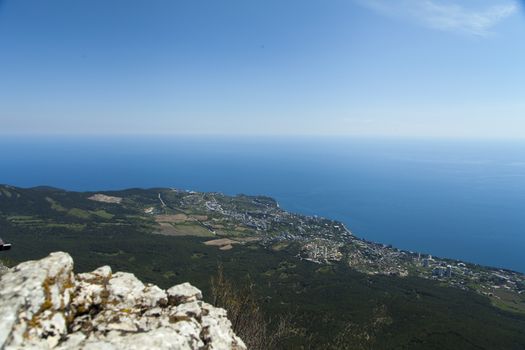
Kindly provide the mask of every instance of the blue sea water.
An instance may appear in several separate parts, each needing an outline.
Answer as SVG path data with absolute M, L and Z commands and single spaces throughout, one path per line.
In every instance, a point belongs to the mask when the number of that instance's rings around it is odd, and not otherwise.
M 525 142 L 501 141 L 437 141 L 324 138 L 243 138 L 209 137 L 21 137 L 1 137 L 0 142 L 0 183 L 26 187 L 46 185 L 73 190 L 98 190 L 137 187 L 172 187 L 202 191 L 218 191 L 230 194 L 263 194 L 275 197 L 286 210 L 307 214 L 316 214 L 343 221 L 357 236 L 407 249 L 525 272 Z

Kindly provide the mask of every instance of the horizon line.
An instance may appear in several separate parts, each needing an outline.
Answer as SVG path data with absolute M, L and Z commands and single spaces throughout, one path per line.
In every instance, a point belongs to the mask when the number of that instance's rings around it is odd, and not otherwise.
M 493 136 L 455 135 L 403 135 L 381 134 L 360 134 L 342 133 L 338 134 L 318 133 L 219 133 L 207 133 L 209 132 L 193 133 L 159 132 L 158 133 L 146 132 L 141 133 L 137 132 L 103 133 L 78 133 L 56 132 L 38 132 L 34 133 L 26 132 L 0 132 L 0 136 L 5 137 L 42 137 L 46 138 L 50 137 L 71 138 L 79 137 L 84 138 L 88 137 L 99 138 L 103 138 L 116 137 L 120 138 L 135 137 L 158 137 L 162 138 L 169 137 L 197 137 L 226 138 L 230 137 L 235 138 L 298 138 L 347 139 L 367 139 L 371 140 L 375 139 L 392 140 L 448 140 L 452 141 L 456 140 L 503 141 L 525 141 L 525 136 L 517 136 L 505 137 L 497 135 Z

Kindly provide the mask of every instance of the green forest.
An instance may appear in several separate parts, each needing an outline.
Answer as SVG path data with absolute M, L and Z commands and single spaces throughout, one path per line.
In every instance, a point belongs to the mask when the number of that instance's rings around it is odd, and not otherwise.
M 74 257 L 76 272 L 89 271 L 103 265 L 110 265 L 114 271 L 132 272 L 143 281 L 156 284 L 163 288 L 188 281 L 204 291 L 204 300 L 212 301 L 211 282 L 220 268 L 238 291 L 250 289 L 270 328 L 277 327 L 277 320 L 287 316 L 290 330 L 276 347 L 292 349 L 525 349 L 525 314 L 507 311 L 494 307 L 488 298 L 475 293 L 441 285 L 436 281 L 412 277 L 400 277 L 363 274 L 353 270 L 343 262 L 319 264 L 297 258 L 299 248 L 294 242 L 274 250 L 265 248 L 255 241 L 224 250 L 202 244 L 208 237 L 156 235 L 157 223 L 144 213 L 144 208 L 158 205 L 157 190 L 143 190 L 137 189 L 103 193 L 123 199 L 122 203 L 105 203 L 88 199 L 93 193 L 70 192 L 52 188 L 21 189 L 3 185 L 0 189 L 0 237 L 12 244 L 12 249 L 1 254 L 4 263 L 11 266 L 25 260 L 41 258 L 54 251 L 66 251 Z

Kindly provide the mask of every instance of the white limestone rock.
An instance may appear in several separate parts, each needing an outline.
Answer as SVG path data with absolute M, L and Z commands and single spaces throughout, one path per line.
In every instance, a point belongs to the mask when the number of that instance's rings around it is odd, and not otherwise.
M 148 284 L 143 291 L 141 301 L 140 299 L 140 304 L 146 307 L 151 308 L 158 306 L 156 305 L 161 305 L 166 306 L 168 302 L 168 296 L 166 292 L 155 285 Z
M 111 276 L 112 276 L 112 272 L 111 267 L 107 266 L 103 266 L 91 272 L 78 274 L 77 273 L 76 277 L 78 281 L 85 281 L 90 283 L 99 284 L 103 284 L 108 281 Z
M 202 294 L 200 290 L 190 284 L 186 282 L 187 283 L 180 284 L 172 287 L 167 290 L 167 292 L 170 304 L 174 305 L 182 303 L 190 302 L 200 300 L 202 299 Z
M 110 333 L 105 337 L 91 337 L 82 341 L 78 342 L 78 339 L 69 339 L 57 348 L 61 350 L 68 350 L 73 348 L 87 350 L 142 350 L 161 349 L 184 350 L 191 350 L 198 349 L 190 345 L 185 337 L 171 328 L 164 327 L 158 328 L 149 332 L 128 334 Z
M 53 253 L 42 260 L 23 263 L 5 273 L 0 280 L 0 349 L 109 349 L 113 350 L 126 349 L 138 350 L 153 349 L 231 349 L 242 350 L 246 348 L 243 342 L 233 332 L 225 310 L 217 308 L 202 301 L 202 292 L 187 282 L 174 286 L 166 291 L 154 285 L 145 285 L 131 273 L 118 272 L 113 274 L 110 267 L 104 266 L 92 272 L 73 275 L 73 261 L 67 253 Z
M 67 253 L 54 253 L 42 260 L 25 262 L 13 268 L 2 276 L 0 282 L 0 347 L 5 344 L 7 348 L 21 347 L 26 341 L 37 344 L 42 343 L 43 347 L 47 346 L 47 341 L 39 336 L 49 333 L 52 328 L 56 334 L 52 336 L 60 337 L 65 333 L 65 328 L 59 320 L 52 315 L 58 312 L 64 313 L 69 303 L 74 281 L 73 272 L 73 260 Z
M 173 309 L 173 311 L 172 316 L 182 318 L 186 317 L 200 319 L 203 311 L 202 308 L 202 302 L 198 301 L 191 301 L 193 302 L 184 303 L 177 306 Z
M 226 310 L 220 308 L 216 308 L 209 304 L 203 303 L 203 307 L 204 314 L 202 318 L 201 324 L 203 328 L 203 332 L 201 335 L 208 344 L 208 349 L 212 350 L 229 349 L 245 349 L 246 347 L 243 341 L 234 334 L 231 328 L 231 323 L 226 316 L 227 315 Z
M 143 296 L 144 284 L 131 273 L 116 272 L 108 282 L 107 289 L 109 293 L 108 303 L 114 303 L 123 308 L 132 307 L 138 303 L 139 299 Z

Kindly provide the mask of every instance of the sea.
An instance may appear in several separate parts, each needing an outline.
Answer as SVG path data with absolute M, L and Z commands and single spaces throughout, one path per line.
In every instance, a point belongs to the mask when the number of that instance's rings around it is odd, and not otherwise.
M 220 136 L 9 136 L 0 136 L 0 183 L 24 187 L 44 185 L 79 191 L 99 191 L 115 189 L 163 187 L 234 194 L 268 195 L 275 198 L 284 209 L 297 213 L 322 216 L 342 221 L 356 236 L 408 250 L 525 272 L 525 141 L 477 140 L 435 140 L 326 137 L 242 137 Z

